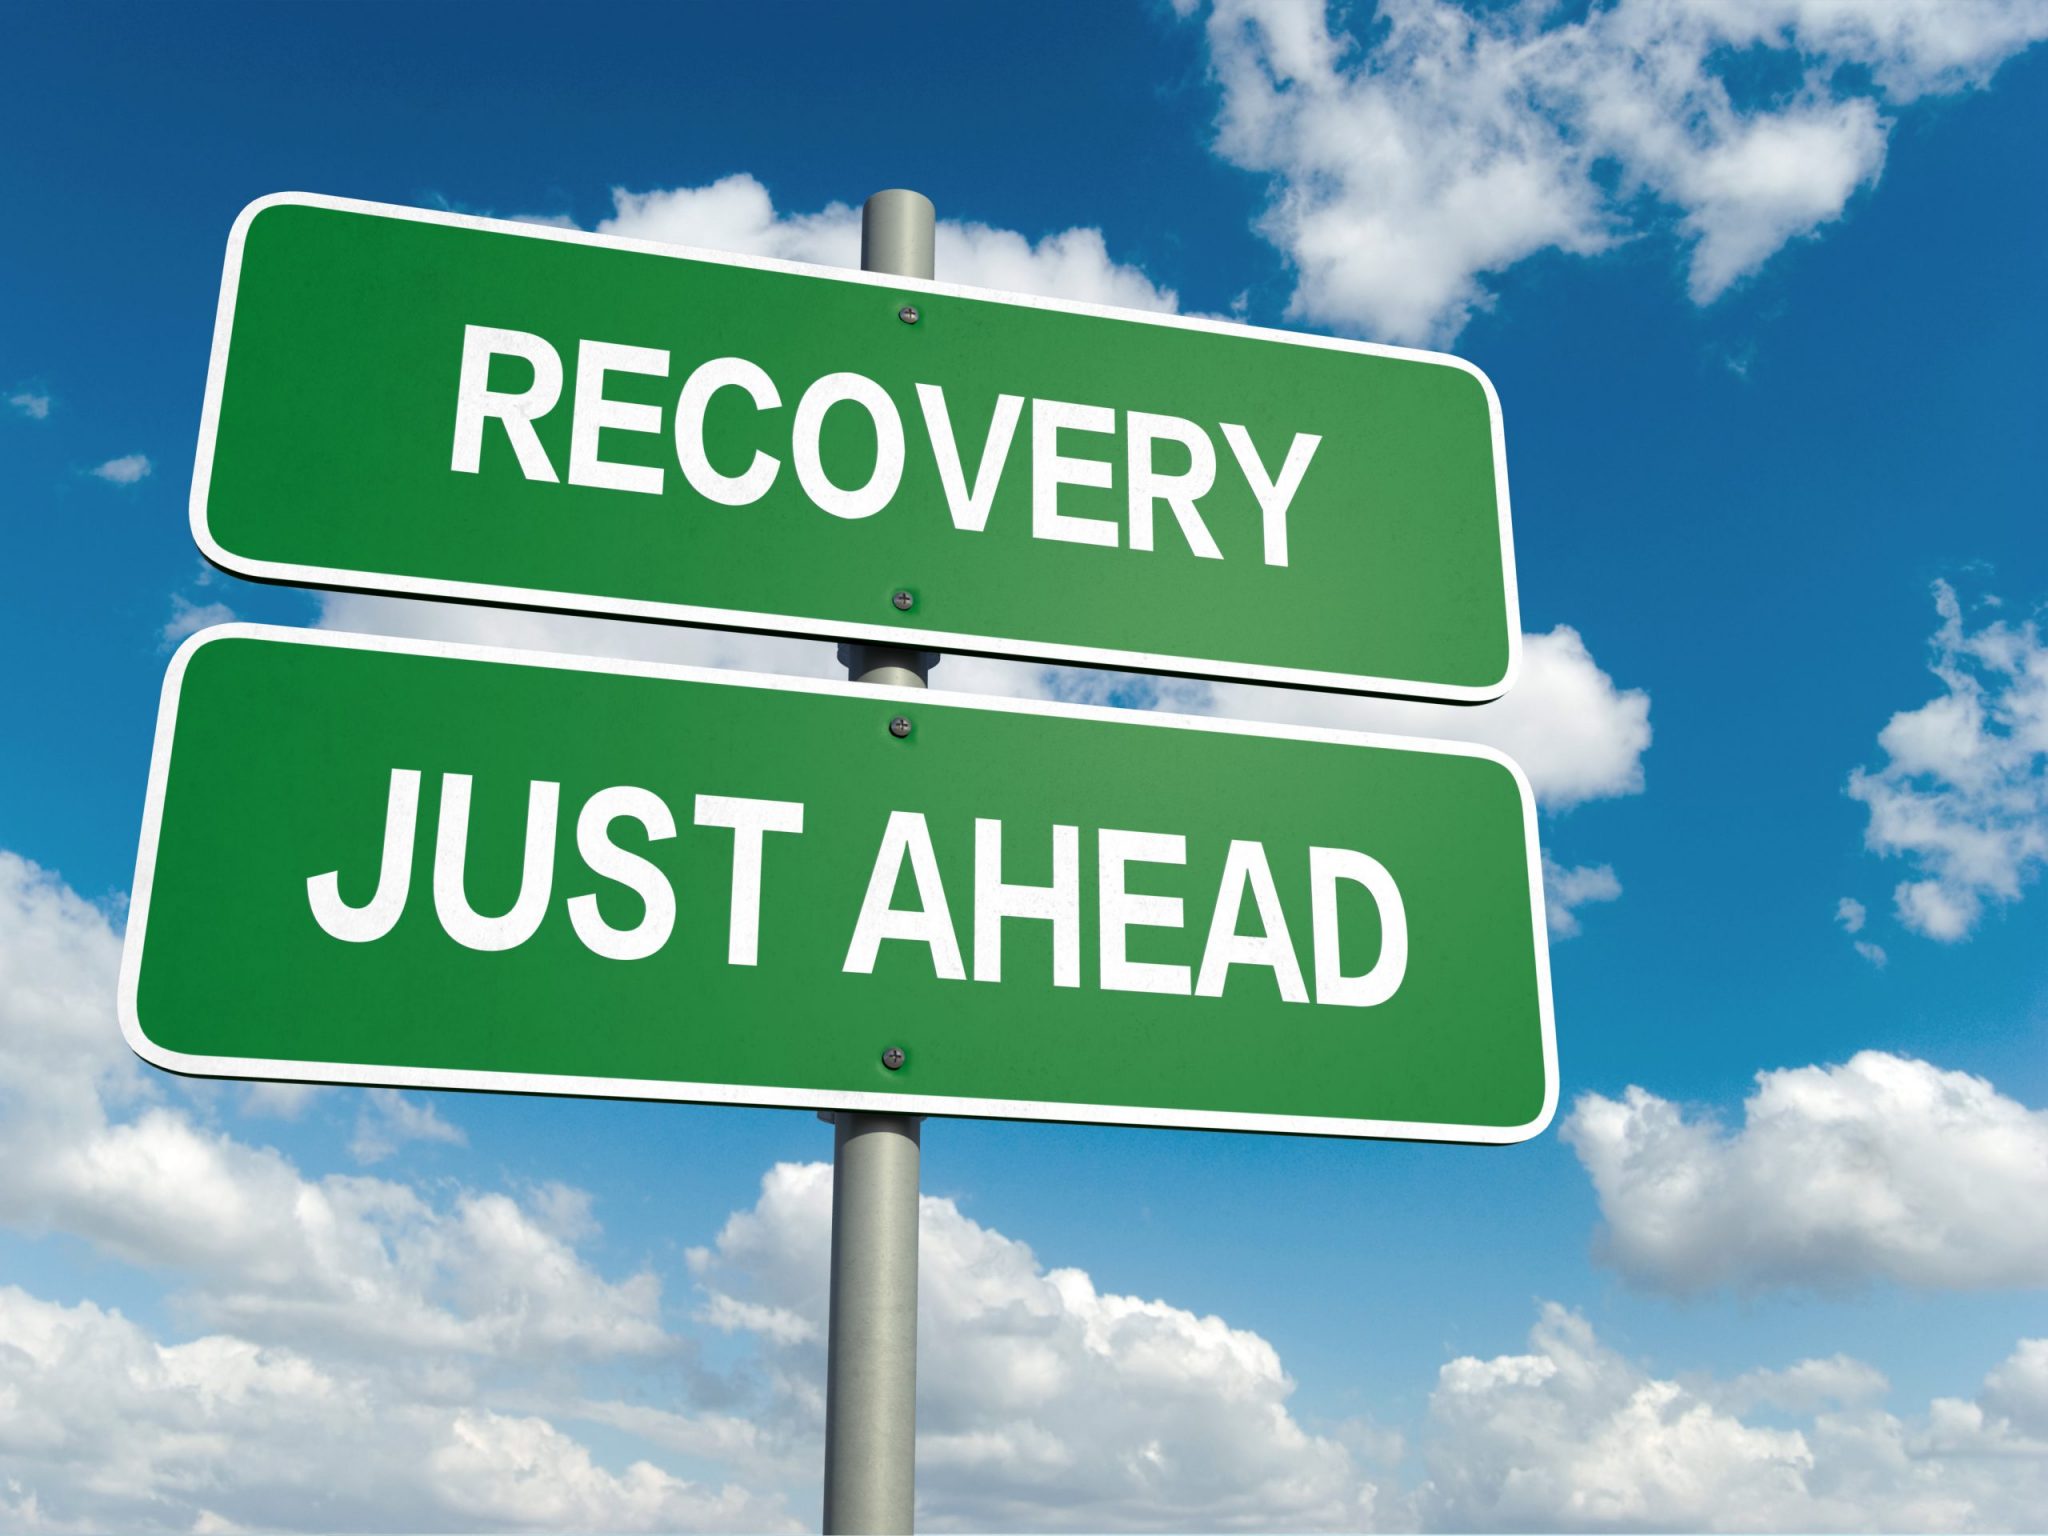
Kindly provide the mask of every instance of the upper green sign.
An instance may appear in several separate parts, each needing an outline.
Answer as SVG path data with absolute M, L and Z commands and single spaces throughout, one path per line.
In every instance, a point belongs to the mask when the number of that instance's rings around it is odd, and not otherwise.
M 191 503 L 195 537 L 225 569 L 263 579 L 1471 702 L 1499 696 L 1513 681 L 1520 642 L 1500 419 L 1493 388 L 1475 367 L 1448 356 L 611 239 L 566 230 L 292 194 L 252 203 L 230 237 Z
M 230 625 L 188 640 L 166 678 L 119 991 L 128 1040 L 158 1066 L 208 1074 L 1491 1142 L 1523 1140 L 1549 1123 L 1557 1092 L 1534 806 L 1519 771 L 1490 749 L 1107 710 Z

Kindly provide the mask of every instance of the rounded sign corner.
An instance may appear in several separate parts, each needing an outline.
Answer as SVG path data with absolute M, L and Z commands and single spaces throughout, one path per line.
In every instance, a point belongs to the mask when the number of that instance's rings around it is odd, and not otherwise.
M 214 535 L 207 520 L 207 481 L 195 474 L 188 510 L 188 518 L 191 535 L 203 558 L 211 565 L 227 574 L 248 579 L 257 579 L 257 573 L 238 556 L 224 546 Z
M 1498 679 L 1493 683 L 1485 686 L 1486 697 L 1479 702 L 1492 703 L 1506 697 L 1520 682 L 1524 656 L 1523 638 L 1516 615 L 1510 611 L 1506 634 L 1506 654 L 1504 666 Z
M 188 1071 L 180 1054 L 162 1046 L 149 1037 L 142 1023 L 133 998 L 124 988 L 118 1007 L 118 1017 L 124 1040 L 136 1057 L 152 1067 L 185 1075 L 194 1075 Z
M 244 239 L 249 228 L 261 214 L 274 208 L 293 206 L 320 206 L 324 200 L 311 193 L 287 190 L 260 195 L 246 203 L 238 212 L 231 227 L 230 244 L 238 244 Z
M 1554 1038 L 1546 1018 L 1546 1055 L 1553 1058 L 1545 1062 L 1545 1089 L 1541 1108 L 1532 1119 L 1518 1126 L 1504 1127 L 1495 1144 L 1506 1146 L 1523 1144 L 1542 1136 L 1552 1128 L 1560 1100 L 1560 1083 L 1554 1060 Z

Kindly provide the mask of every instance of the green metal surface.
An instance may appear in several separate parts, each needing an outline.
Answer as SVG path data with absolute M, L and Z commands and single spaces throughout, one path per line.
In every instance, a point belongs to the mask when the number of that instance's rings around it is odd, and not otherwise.
M 1277 1129 L 1373 1122 L 1372 1134 L 1514 1141 L 1540 1127 L 1554 1102 L 1545 964 L 1526 790 L 1503 761 L 1481 755 L 1170 724 L 1044 704 L 1019 708 L 843 685 L 711 682 L 707 675 L 239 626 L 187 643 L 168 684 L 124 977 L 124 1026 L 149 1059 L 190 1071 L 536 1089 L 573 1077 L 567 1091 Z M 1130 888 L 1185 900 L 1183 928 L 1132 927 L 1132 960 L 1199 966 L 1230 840 L 1262 843 L 1294 950 L 1313 989 L 1308 848 L 1350 848 L 1379 860 L 1400 888 L 1410 942 L 1406 977 L 1390 999 L 1370 1008 L 1283 1001 L 1271 966 L 1234 965 L 1220 997 L 1104 991 L 1098 962 L 1097 833 L 1102 827 L 1186 836 L 1186 865 L 1130 865 Z M 551 897 L 533 937 L 499 953 L 463 948 L 443 931 L 432 894 L 442 774 L 474 776 L 464 890 L 477 913 L 504 913 L 519 893 L 530 780 L 562 786 Z M 594 892 L 607 923 L 630 929 L 645 909 L 633 891 L 593 874 L 578 855 L 577 811 L 595 791 L 624 784 L 652 791 L 672 810 L 678 835 L 654 842 L 631 820 L 613 823 L 612 840 L 658 865 L 677 896 L 673 937 L 644 960 L 600 958 L 572 930 L 567 899 Z M 1050 922 L 1004 921 L 1001 982 L 973 980 L 975 818 L 1004 822 L 1003 879 L 1048 884 L 1054 824 L 1080 828 L 1080 985 L 1054 987 Z M 924 815 L 969 980 L 940 978 L 928 943 L 885 939 L 870 975 L 843 968 L 890 812 Z M 392 769 L 423 774 L 409 899 L 394 928 L 376 942 L 341 943 L 314 921 L 307 880 L 336 870 L 343 900 L 366 904 L 376 886 Z M 698 793 L 801 802 L 803 832 L 765 836 L 757 966 L 728 963 L 734 833 L 692 823 Z M 1378 911 L 1361 886 L 1340 887 L 1345 970 L 1363 971 L 1380 951 Z M 1260 933 L 1257 906 L 1245 900 L 1236 931 Z M 920 905 L 907 869 L 892 905 Z M 894 1073 L 880 1059 L 892 1044 L 908 1057 Z
M 393 210 L 274 201 L 249 214 L 231 259 L 194 508 L 201 546 L 229 568 L 260 578 L 574 608 L 1009 654 L 1468 699 L 1498 694 L 1510 672 L 1517 634 L 1493 408 L 1482 377 L 1452 360 L 1190 322 L 1160 323 L 953 291 L 908 279 L 776 269 Z M 904 473 L 891 501 L 854 519 L 822 512 L 800 485 L 791 445 L 799 397 L 822 375 L 857 371 L 884 389 L 904 427 Z M 562 360 L 561 400 L 533 427 L 558 482 L 526 478 L 502 423 L 485 420 L 476 473 L 450 468 L 466 326 L 513 329 L 543 338 Z M 1199 558 L 1166 503 L 1154 506 L 1154 549 L 1130 548 L 1129 412 L 1183 417 L 1208 437 L 1216 456 L 1215 486 L 1196 503 L 1220 558 Z M 579 349 L 588 340 L 666 350 L 667 376 L 610 371 L 604 396 L 658 412 L 658 430 L 603 430 L 601 458 L 663 471 L 659 495 L 569 482 Z M 758 364 L 778 388 L 780 407 L 760 410 L 736 387 L 712 395 L 703 430 L 711 467 L 736 476 L 762 451 L 782 462 L 772 488 L 752 505 L 719 505 L 691 489 L 672 433 L 680 386 L 699 363 L 728 355 Z M 1102 464 L 1109 486 L 1060 485 L 1058 512 L 1111 524 L 1117 548 L 1033 536 L 1033 403 L 1045 398 L 1112 410 L 1114 432 L 1061 431 L 1058 452 Z M 1025 400 L 983 529 L 954 526 L 917 385 L 943 388 L 965 479 L 973 482 L 1000 393 Z M 1299 433 L 1321 437 L 1287 513 L 1287 564 L 1268 563 L 1261 508 L 1220 427 L 1239 424 L 1273 472 Z M 819 456 L 834 484 L 857 488 L 876 465 L 876 428 L 857 404 L 825 413 Z M 523 390 L 533 367 L 507 355 L 491 363 L 492 390 Z M 1192 450 L 1168 441 L 1153 452 L 1162 474 L 1187 468 Z

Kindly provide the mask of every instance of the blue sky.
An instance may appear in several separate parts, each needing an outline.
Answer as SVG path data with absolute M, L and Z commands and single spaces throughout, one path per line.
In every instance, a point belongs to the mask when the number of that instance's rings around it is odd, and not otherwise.
M 1529 673 L 1508 702 L 1473 712 L 1120 679 L 1123 700 L 1492 740 L 1529 767 L 1573 931 L 1552 940 L 1564 1107 L 1551 1134 L 1501 1150 L 954 1121 L 925 1132 L 927 1305 L 922 1520 L 938 1526 L 2027 1527 L 2047 1508 L 2048 1171 L 2048 646 L 2041 377 L 2048 16 L 2040 5 L 1573 5 L 1553 14 L 1406 3 L 1324 19 L 1313 5 L 1244 0 L 1222 6 L 680 8 L 16 8 L 1 63 L 0 496 L 12 555 L 0 570 L 0 1156 L 0 1479 L 0 1527 L 770 1527 L 816 1521 L 816 1169 L 831 1135 L 807 1113 L 182 1084 L 130 1062 L 109 987 L 169 634 L 226 615 L 828 673 L 830 649 L 261 589 L 203 570 L 183 516 L 223 243 L 244 202 L 286 188 L 577 224 L 808 259 L 843 260 L 857 203 L 882 185 L 921 189 L 948 222 L 939 276 L 1456 350 L 1485 368 L 1503 399 Z M 955 660 L 933 682 L 1014 693 L 1099 693 L 1089 678 Z M 180 1438 L 202 1421 L 235 1438 L 233 1459 Z

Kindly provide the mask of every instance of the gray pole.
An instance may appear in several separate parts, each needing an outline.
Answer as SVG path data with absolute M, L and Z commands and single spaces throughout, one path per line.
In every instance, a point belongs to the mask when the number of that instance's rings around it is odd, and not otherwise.
M 918 1116 L 840 1111 L 830 1117 L 835 1127 L 823 1514 L 824 1533 L 909 1533 L 913 1523 L 920 1126 Z M 929 199 L 907 190 L 885 190 L 869 198 L 862 213 L 863 270 L 930 279 L 933 275 L 934 211 Z M 839 650 L 853 682 L 923 688 L 935 654 L 905 647 L 848 643 Z

